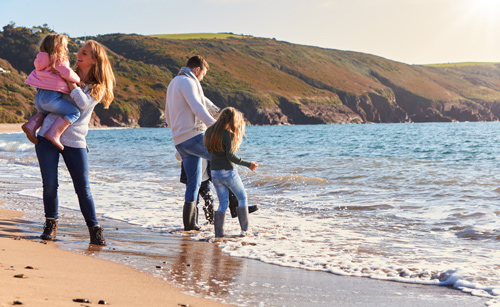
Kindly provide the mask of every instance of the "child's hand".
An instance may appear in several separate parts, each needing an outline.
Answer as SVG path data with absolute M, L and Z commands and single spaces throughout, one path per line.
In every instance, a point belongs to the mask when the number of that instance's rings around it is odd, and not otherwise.
M 76 83 L 71 82 L 66 80 L 66 82 L 68 86 L 70 92 L 74 90 L 74 89 L 78 87 L 78 84 Z
M 250 170 L 253 171 L 256 169 L 257 169 L 258 165 L 256 162 L 252 161 L 251 160 L 251 165 L 249 167 Z

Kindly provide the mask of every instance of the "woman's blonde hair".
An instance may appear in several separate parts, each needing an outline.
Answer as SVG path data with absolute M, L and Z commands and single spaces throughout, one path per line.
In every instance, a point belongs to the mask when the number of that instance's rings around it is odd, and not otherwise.
M 67 44 L 68 38 L 65 34 L 50 33 L 44 37 L 40 43 L 39 50 L 40 52 L 44 52 L 49 55 L 50 65 L 53 69 L 57 60 L 60 59 L 67 58 L 66 49 L 64 48 Z
M 90 90 L 90 94 L 95 100 L 103 103 L 105 109 L 108 109 L 114 97 L 113 91 L 115 83 L 115 77 L 109 60 L 105 48 L 99 42 L 92 40 L 87 40 L 84 46 L 90 46 L 92 57 L 95 61 L 88 74 L 85 83 L 89 83 Z M 78 66 L 75 71 L 78 73 Z
M 233 133 L 234 135 L 230 149 L 231 153 L 235 153 L 239 148 L 245 135 L 245 123 L 243 115 L 241 112 L 232 107 L 227 107 L 222 110 L 219 117 L 215 123 L 206 130 L 204 138 L 204 146 L 211 152 L 223 152 L 226 150 L 223 146 L 222 141 L 224 130 L 227 130 Z

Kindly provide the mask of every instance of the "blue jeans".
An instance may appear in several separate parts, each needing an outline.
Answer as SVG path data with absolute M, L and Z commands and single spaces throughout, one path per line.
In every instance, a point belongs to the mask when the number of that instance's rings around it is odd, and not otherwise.
M 38 111 L 42 113 L 45 117 L 49 113 L 55 113 L 60 115 L 66 119 L 72 124 L 79 119 L 80 115 L 80 110 L 74 105 L 68 101 L 62 98 L 62 93 L 60 92 L 42 89 L 38 89 L 37 93 L 35 97 L 35 105 Z
M 197 200 L 202 177 L 203 172 L 202 167 L 202 158 L 211 161 L 211 156 L 203 145 L 203 138 L 204 134 L 200 134 L 182 143 L 175 146 L 177 150 L 182 158 L 182 162 L 186 176 L 187 181 L 186 183 L 185 202 L 193 202 Z
M 230 170 L 212 170 L 211 173 L 212 177 L 212 181 L 215 187 L 219 200 L 219 206 L 217 211 L 226 211 L 228 207 L 229 203 L 229 194 L 228 189 L 230 189 L 238 200 L 238 206 L 242 207 L 247 205 L 247 195 L 242 182 L 240 178 L 236 169 L 232 169 Z
M 73 181 L 74 188 L 79 200 L 80 209 L 84 217 L 88 227 L 92 227 L 98 225 L 93 198 L 91 194 L 89 180 L 89 168 L 86 148 L 74 148 L 66 146 L 61 153 Z M 58 168 L 60 151 L 49 141 L 42 136 L 38 136 L 39 143 L 35 147 L 36 152 L 41 172 L 43 187 L 43 199 L 45 214 L 45 218 L 58 218 L 58 197 L 57 193 L 58 187 Z

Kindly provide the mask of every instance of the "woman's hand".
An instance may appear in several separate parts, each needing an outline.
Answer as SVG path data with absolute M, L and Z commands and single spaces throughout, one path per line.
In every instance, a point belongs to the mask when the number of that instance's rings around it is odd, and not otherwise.
M 256 169 L 257 169 L 258 165 L 256 162 L 252 161 L 251 160 L 251 165 L 249 167 L 250 170 L 253 171 Z

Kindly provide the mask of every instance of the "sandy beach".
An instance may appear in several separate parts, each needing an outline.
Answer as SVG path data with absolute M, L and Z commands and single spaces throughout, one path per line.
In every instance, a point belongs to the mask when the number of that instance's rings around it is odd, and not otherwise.
M 30 235 L 19 231 L 15 225 L 20 222 L 22 213 L 8 210 L 0 210 L 0 306 L 12 306 L 16 301 L 28 306 L 72 306 L 74 299 L 88 299 L 90 303 L 85 305 L 95 305 L 102 300 L 113 306 L 224 306 L 226 305 L 209 300 L 186 295 L 173 286 L 159 279 L 126 266 L 108 261 L 58 249 L 55 243 L 51 242 L 46 243 Z
M 21 126 L 23 125 L 21 124 L 8 124 L 0 123 L 0 133 L 17 132 L 22 132 Z
M 108 246 L 101 249 L 88 245 L 88 233 L 81 220 L 81 213 L 65 209 L 60 209 L 60 226 L 57 242 L 43 242 L 39 238 L 43 223 L 42 213 L 30 214 L 3 209 L 0 201 L 0 306 L 12 306 L 16 300 L 27 306 L 94 306 L 101 300 L 115 306 L 225 306 L 223 302 L 244 306 L 434 306 L 486 306 L 490 299 L 471 295 L 448 287 L 430 286 L 337 275 L 331 273 L 277 266 L 250 259 L 230 256 L 222 252 L 217 244 L 195 241 L 179 234 L 161 234 L 119 221 L 98 218 L 104 227 Z M 10 193 L 21 190 L 25 183 L 21 178 L 18 182 L 5 182 L 0 185 L 0 192 L 5 192 L 2 201 L 12 204 L 33 202 L 37 208 L 41 206 L 41 199 Z M 0 132 L 21 132 L 20 125 L 1 124 Z M 90 303 L 75 303 L 73 299 L 88 299 Z M 264 297 L 273 303 L 261 303 Z M 23 278 L 13 277 L 21 274 Z

